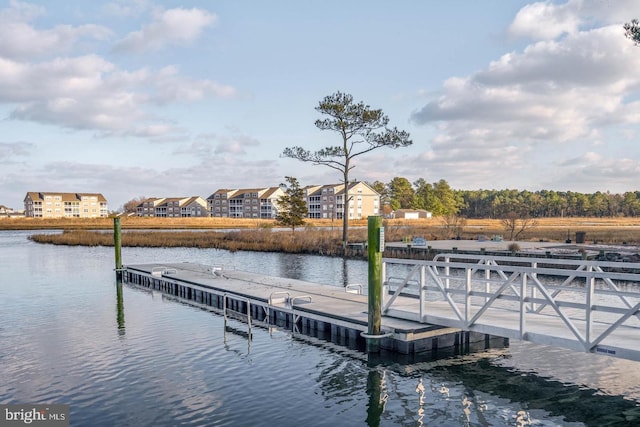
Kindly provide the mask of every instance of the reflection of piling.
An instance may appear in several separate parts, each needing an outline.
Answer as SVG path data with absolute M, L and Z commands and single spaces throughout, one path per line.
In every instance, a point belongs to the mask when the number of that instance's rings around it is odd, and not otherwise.
M 118 330 L 119 334 L 124 334 L 125 324 L 124 314 L 123 291 L 123 286 L 122 281 L 118 279 L 116 286 L 117 306 L 116 304 L 117 312 L 116 318 Z
M 367 389 L 366 391 L 369 398 L 367 408 L 367 426 L 372 427 L 380 426 L 381 416 L 384 411 L 385 405 L 387 398 L 384 388 L 384 381 L 383 374 L 375 368 L 370 368 L 367 378 Z
M 116 278 L 120 280 L 122 279 L 122 270 L 121 247 L 121 236 L 120 217 L 114 217 L 114 238 L 115 256 L 115 260 Z

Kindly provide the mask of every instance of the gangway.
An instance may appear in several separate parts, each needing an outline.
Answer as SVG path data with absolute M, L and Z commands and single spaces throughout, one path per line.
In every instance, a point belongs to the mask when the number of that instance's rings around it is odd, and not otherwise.
M 382 312 L 386 316 L 443 326 L 581 351 L 640 361 L 640 264 L 636 263 L 478 255 L 449 253 L 438 255 L 431 261 L 383 258 L 384 294 Z

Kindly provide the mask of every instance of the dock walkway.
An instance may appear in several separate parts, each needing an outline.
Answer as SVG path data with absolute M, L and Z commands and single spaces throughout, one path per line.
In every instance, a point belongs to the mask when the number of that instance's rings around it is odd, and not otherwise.
M 324 333 L 334 342 L 340 342 L 346 345 L 363 348 L 365 340 L 360 333 L 367 333 L 368 311 L 368 297 L 347 288 L 259 274 L 192 263 L 128 265 L 123 272 L 123 282 L 160 291 L 191 303 L 222 310 L 226 317 L 228 312 L 245 316 L 248 323 L 255 320 L 290 328 L 295 331 L 311 334 Z M 387 336 L 380 341 L 380 348 L 403 354 L 410 354 L 447 349 L 454 347 L 481 349 L 504 346 L 506 340 L 475 332 L 464 332 L 459 329 L 425 324 L 409 320 L 382 317 L 381 331 Z

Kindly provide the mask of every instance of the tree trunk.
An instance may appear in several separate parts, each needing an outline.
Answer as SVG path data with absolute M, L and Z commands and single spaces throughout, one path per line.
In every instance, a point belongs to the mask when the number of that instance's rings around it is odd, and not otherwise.
M 348 255 L 348 218 L 349 196 L 349 192 L 348 171 L 345 171 L 344 176 L 344 180 L 345 188 L 344 193 L 343 216 L 343 231 L 342 235 L 343 253 L 344 255 Z

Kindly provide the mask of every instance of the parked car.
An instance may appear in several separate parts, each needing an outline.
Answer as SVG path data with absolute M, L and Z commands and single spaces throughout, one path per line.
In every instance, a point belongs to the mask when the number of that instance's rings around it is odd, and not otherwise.
M 422 237 L 413 237 L 412 241 L 412 245 L 417 246 L 426 246 L 427 242 L 425 241 L 427 240 Z

